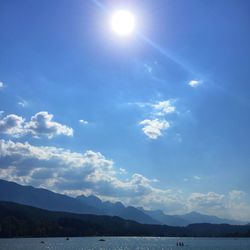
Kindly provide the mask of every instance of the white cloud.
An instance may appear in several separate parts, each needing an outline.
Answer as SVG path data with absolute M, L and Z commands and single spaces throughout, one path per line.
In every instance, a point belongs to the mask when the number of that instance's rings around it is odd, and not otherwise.
M 177 207 L 184 208 L 180 204 L 179 198 L 170 190 L 157 189 L 152 186 L 157 180 L 147 178 L 141 174 L 135 173 L 129 178 L 125 180 L 119 179 L 120 171 L 125 172 L 124 169 L 116 169 L 112 160 L 109 160 L 99 152 L 87 151 L 83 153 L 74 152 L 62 148 L 50 147 L 34 146 L 28 143 L 23 143 L 10 141 L 0 140 L 0 178 L 18 182 L 22 184 L 38 186 L 65 193 L 75 194 L 88 193 L 96 194 L 102 197 L 108 197 L 113 200 L 120 200 L 128 204 L 158 207 L 161 204 L 165 206 L 170 210 Z
M 183 213 L 191 211 L 196 211 L 230 218 L 250 220 L 250 207 L 245 198 L 247 194 L 239 190 L 233 190 L 227 194 L 219 194 L 214 192 L 202 193 L 192 193 L 187 196 L 180 191 L 176 190 L 159 188 L 155 187 L 155 180 L 146 177 L 139 173 L 135 173 L 127 179 L 119 179 L 121 169 L 115 167 L 114 161 L 108 159 L 99 152 L 89 150 L 83 153 L 75 152 L 62 148 L 53 147 L 35 146 L 28 143 L 23 143 L 10 141 L 0 140 L 0 178 L 28 185 L 47 188 L 61 193 L 65 193 L 73 195 L 86 194 L 94 194 L 109 200 L 118 201 L 122 201 L 127 205 L 142 206 L 148 209 L 161 209 L 170 214 Z
M 247 193 L 243 192 L 245 191 L 237 190 L 233 190 L 229 192 L 226 207 L 227 217 L 233 218 L 237 218 L 241 220 L 245 220 L 249 221 L 250 219 L 249 217 L 250 205 L 247 201 L 246 196 L 247 198 Z
M 154 104 L 152 104 L 152 106 L 154 109 L 156 113 L 154 114 L 157 116 L 162 116 L 172 113 L 176 111 L 176 107 L 174 106 L 173 105 L 173 100 L 166 100 L 164 101 L 159 101 L 158 103 Z
M 52 121 L 53 115 L 45 111 L 42 111 L 32 116 L 30 121 L 26 121 L 23 117 L 12 114 L 6 116 L 0 119 L 0 133 L 6 134 L 11 136 L 16 137 L 24 136 L 30 134 L 36 138 L 44 137 L 51 138 L 58 135 L 73 136 L 73 129 L 57 122 Z
M 26 124 L 26 128 L 34 137 L 38 137 L 45 136 L 49 138 L 53 138 L 53 137 L 58 135 L 73 136 L 73 129 L 57 122 L 52 121 L 53 117 L 53 115 L 45 111 L 43 111 L 38 113 L 31 117 L 31 120 Z
M 246 198 L 247 194 L 243 191 L 239 190 L 233 190 L 225 194 L 219 194 L 214 192 L 202 193 L 192 193 L 187 200 L 188 206 L 189 211 L 197 211 L 203 213 L 214 215 L 224 218 L 228 218 L 240 220 L 245 221 L 250 221 L 250 205 Z
M 138 124 L 143 126 L 142 129 L 144 133 L 148 138 L 152 139 L 156 139 L 160 136 L 162 136 L 162 131 L 163 131 L 169 128 L 170 126 L 169 122 L 163 119 L 163 120 L 156 119 L 150 120 L 151 119 L 147 119 L 142 121 Z
M 160 116 L 164 116 L 175 112 L 176 111 L 176 107 L 174 106 L 174 102 L 177 101 L 173 99 L 169 99 L 167 100 L 160 101 L 154 102 L 143 102 L 129 103 L 129 105 L 133 104 L 141 108 L 144 108 L 149 107 L 151 110 L 152 108 L 152 115 L 155 117 Z
M 1 80 L 0 82 L 0 89 L 4 87 L 5 86 L 3 82 Z
M 17 137 L 21 136 L 26 133 L 26 131 L 24 127 L 25 125 L 25 119 L 21 117 L 14 114 L 10 114 L 1 119 L 0 120 L 0 133 L 1 133 L 14 136 L 15 137 Z
M 145 119 L 139 122 L 139 126 L 141 124 L 143 133 L 149 138 L 152 139 L 156 139 L 160 136 L 162 136 L 162 132 L 167 129 L 170 128 L 170 124 L 168 120 L 166 118 L 169 114 L 177 112 L 176 111 L 176 107 L 172 104 L 176 101 L 172 99 L 168 99 L 170 100 L 165 100 L 152 103 L 153 102 L 143 102 L 145 103 L 139 102 L 135 103 L 138 107 L 143 108 L 149 107 L 151 112 L 148 113 L 149 119 Z
M 193 193 L 189 196 L 188 201 L 188 205 L 190 210 L 194 210 L 195 211 L 208 213 L 220 211 L 223 209 L 224 205 L 224 203 L 225 195 L 218 194 L 213 192 L 208 192 L 207 194 L 201 193 Z
M 202 81 L 198 80 L 193 80 L 189 81 L 188 85 L 191 87 L 195 88 L 202 84 Z
M 222 195 L 212 192 L 210 192 L 206 194 L 200 193 L 194 193 L 190 196 L 189 201 L 193 201 L 194 202 L 200 206 L 206 205 L 210 203 L 216 204 L 220 203 L 220 202 L 224 197 L 224 195 Z
M 83 119 L 80 119 L 79 122 L 80 124 L 85 125 L 89 124 L 89 122 Z

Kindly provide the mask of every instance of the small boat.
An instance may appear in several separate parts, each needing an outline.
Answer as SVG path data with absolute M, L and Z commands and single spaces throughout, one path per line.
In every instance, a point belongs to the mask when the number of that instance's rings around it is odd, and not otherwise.
M 104 239 L 99 239 L 99 241 L 104 242 L 106 240 Z
M 45 244 L 45 242 L 43 241 L 39 242 L 42 244 Z
M 68 236 L 66 239 L 67 240 L 69 240 Z

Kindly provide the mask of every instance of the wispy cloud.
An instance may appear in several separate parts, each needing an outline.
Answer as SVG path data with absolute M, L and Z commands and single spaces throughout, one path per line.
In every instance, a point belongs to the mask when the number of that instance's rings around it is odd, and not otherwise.
M 143 65 L 145 70 L 146 70 L 147 73 L 151 74 L 153 70 L 153 67 L 150 65 L 145 63 L 144 65 Z
M 185 182 L 190 181 L 188 182 L 195 181 L 201 181 L 202 179 L 203 178 L 197 175 L 196 175 L 189 177 L 187 179 L 187 177 L 183 179 Z
M 28 106 L 29 105 L 28 101 L 27 101 L 23 99 L 19 101 L 18 104 L 19 106 L 23 107 L 23 108 Z
M 203 179 L 199 176 L 196 175 L 192 177 L 194 178 L 194 179 L 199 181 L 199 180 Z
M 181 134 L 180 133 L 176 133 L 175 137 L 174 138 L 175 142 L 180 143 L 182 143 L 183 140 Z
M 0 119 L 0 133 L 15 137 L 19 137 L 27 135 L 31 135 L 35 138 L 46 137 L 50 139 L 58 135 L 73 136 L 73 129 L 65 125 L 63 125 L 57 122 L 53 121 L 53 115 L 45 111 L 42 111 L 31 117 L 30 121 L 26 121 L 23 117 L 13 114 L 8 115 Z

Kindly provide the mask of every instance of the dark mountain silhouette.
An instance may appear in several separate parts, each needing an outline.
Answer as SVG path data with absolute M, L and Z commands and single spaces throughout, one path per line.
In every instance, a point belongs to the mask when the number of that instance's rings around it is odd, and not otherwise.
M 85 215 L 61 212 L 50 211 L 10 202 L 6 202 L 0 201 L 0 237 L 56 237 L 91 236 L 176 236 L 181 237 L 185 236 L 210 237 L 250 237 L 250 226 L 236 226 L 224 224 L 217 225 L 213 224 L 193 224 L 186 227 L 175 227 L 163 225 L 157 225 L 141 224 L 137 222 L 129 220 L 125 220 L 116 216 Z
M 95 207 L 102 211 L 102 214 L 107 215 L 114 216 L 118 216 L 125 219 L 134 220 L 141 223 L 148 224 L 160 224 L 158 221 L 152 218 L 151 217 L 140 210 L 134 207 L 130 206 L 126 207 L 120 202 L 112 203 L 108 201 L 104 202 L 103 202 L 98 198 L 94 196 L 90 196 L 88 197 L 81 195 L 83 196 L 78 196 L 77 199 L 87 205 Z
M 107 202 L 103 202 L 98 198 L 94 196 L 85 197 L 85 196 L 78 197 L 77 199 L 68 196 L 55 193 L 45 189 L 36 188 L 29 186 L 23 186 L 10 181 L 0 180 L 0 200 L 5 201 L 9 201 L 32 206 L 53 211 L 60 211 L 85 214 L 112 215 L 120 216 L 122 218 L 134 220 L 141 223 L 150 224 L 159 224 L 159 222 L 153 219 L 139 210 L 133 207 L 126 207 L 120 202 L 115 203 Z
M 9 201 L 41 208 L 54 211 L 62 211 L 76 213 L 86 213 L 99 214 L 101 213 L 97 208 L 84 204 L 78 200 L 65 195 L 60 194 L 44 189 L 36 188 L 29 186 L 23 186 L 10 181 L 0 180 L 0 201 Z

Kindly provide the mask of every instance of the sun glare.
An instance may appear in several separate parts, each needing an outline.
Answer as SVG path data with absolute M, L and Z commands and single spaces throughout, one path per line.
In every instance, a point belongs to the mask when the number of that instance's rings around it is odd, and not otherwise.
M 128 36 L 134 31 L 135 27 L 135 19 L 134 15 L 130 12 L 126 10 L 119 10 L 115 12 L 114 12 L 111 18 L 111 26 L 113 31 L 117 34 L 121 36 Z

